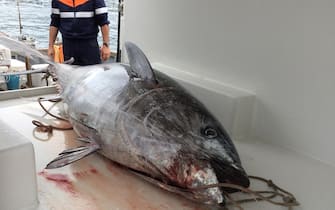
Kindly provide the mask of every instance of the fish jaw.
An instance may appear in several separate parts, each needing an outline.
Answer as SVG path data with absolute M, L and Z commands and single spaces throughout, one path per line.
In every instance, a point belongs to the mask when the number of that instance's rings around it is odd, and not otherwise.
M 218 187 L 213 187 L 206 189 L 195 189 L 200 187 L 204 187 L 208 185 L 218 184 L 218 179 L 212 167 L 208 163 L 199 161 L 192 161 L 192 159 L 176 158 L 173 163 L 168 170 L 168 176 L 171 181 L 173 185 L 177 185 L 188 190 L 192 194 L 188 194 L 188 198 L 196 201 L 201 203 L 212 204 L 224 204 L 224 197 L 220 188 Z
M 185 188 L 191 193 L 184 196 L 201 203 L 210 204 L 225 204 L 225 198 L 223 192 L 230 193 L 239 191 L 235 189 L 218 186 L 221 184 L 234 184 L 243 187 L 248 188 L 250 184 L 248 176 L 242 167 L 238 165 L 220 161 L 221 167 L 220 165 L 219 173 L 215 164 L 207 160 L 200 160 L 193 157 L 186 159 L 187 153 L 184 153 L 183 157 L 174 158 L 173 164 L 168 167 L 168 177 L 172 184 L 180 186 L 181 188 Z
M 205 186 L 207 185 L 218 184 L 218 180 L 213 169 L 209 166 L 206 167 L 201 169 L 197 169 L 194 167 L 192 167 L 192 172 L 191 176 L 187 177 L 189 178 L 190 189 Z M 215 188 L 210 188 L 202 190 L 199 190 L 193 191 L 194 197 L 200 199 L 198 200 L 203 200 L 203 203 L 210 204 L 219 204 L 224 203 L 224 197 L 223 197 L 221 189 L 217 187 L 213 187 Z
M 250 184 L 250 181 L 248 176 L 244 169 L 243 169 L 241 165 L 235 163 L 221 162 L 219 166 L 218 164 L 220 163 L 214 163 L 214 161 L 211 161 L 211 166 L 213 167 L 218 179 L 220 183 L 231 184 L 233 184 L 241 187 L 248 188 Z M 231 188 L 223 187 L 222 189 L 224 192 L 231 193 L 239 191 L 239 190 Z

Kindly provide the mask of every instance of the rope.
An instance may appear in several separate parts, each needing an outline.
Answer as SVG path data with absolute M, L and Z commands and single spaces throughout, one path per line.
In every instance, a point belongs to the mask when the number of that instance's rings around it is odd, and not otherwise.
M 255 176 L 249 176 L 250 179 L 253 179 L 267 183 L 268 186 L 274 190 L 275 191 L 255 191 L 235 184 L 225 183 L 219 183 L 215 184 L 207 185 L 191 188 L 191 190 L 203 190 L 211 188 L 220 187 L 235 189 L 239 190 L 245 193 L 255 196 L 255 198 L 236 200 L 234 200 L 224 192 L 224 193 L 230 201 L 229 205 L 233 205 L 241 210 L 243 210 L 243 208 L 238 204 L 249 202 L 266 201 L 270 203 L 275 205 L 287 207 L 290 210 L 291 210 L 293 206 L 298 206 L 299 204 L 293 194 L 279 187 L 270 180 L 267 180 L 263 178 Z M 283 201 L 284 202 L 279 202 L 272 200 L 277 197 L 281 197 Z M 269 196 L 265 196 L 261 194 L 273 194 Z
M 239 204 L 239 202 L 234 200 L 228 193 L 224 192 L 223 193 L 228 199 L 228 201 L 229 199 L 231 203 L 240 210 L 244 210 L 243 209 Z
M 44 132 L 48 132 L 46 133 L 52 134 L 53 128 L 51 125 L 45 125 L 39 121 L 35 120 L 33 120 L 32 122 L 38 129 L 39 127 L 39 131 Z
M 57 116 L 49 112 L 44 106 L 41 101 L 45 98 L 41 97 L 39 97 L 38 100 L 38 102 L 41 107 L 46 113 L 55 118 L 60 120 L 67 121 L 68 121 L 67 119 Z M 46 101 L 54 102 L 56 103 L 62 100 L 60 99 L 49 99 Z
M 53 134 L 52 133 L 54 129 L 57 130 L 70 130 L 74 129 L 71 127 L 63 128 L 64 127 L 59 127 L 51 125 L 46 125 L 40 122 L 41 121 L 33 120 L 32 122 L 35 126 L 39 128 L 39 131 L 44 132 L 48 132 L 49 134 Z
M 239 204 L 243 203 L 247 203 L 254 202 L 263 201 L 263 199 L 255 197 L 253 198 L 249 198 L 237 200 L 235 202 L 239 203 Z M 265 197 L 268 199 L 274 199 L 278 194 L 276 192 L 272 191 L 256 191 L 257 193 L 264 194 L 269 194 L 271 195 Z M 228 205 L 232 205 L 234 203 L 232 202 L 227 202 Z
M 59 130 L 72 130 L 73 128 L 72 126 L 67 128 L 59 127 L 51 125 L 46 125 L 39 121 L 35 120 L 32 121 L 32 122 L 39 130 L 39 131 L 43 132 L 47 132 L 48 134 L 52 134 L 52 133 L 54 129 Z M 60 120 L 64 121 L 69 122 L 67 119 L 57 116 L 51 113 L 43 106 L 42 101 L 45 98 L 39 97 L 38 100 L 38 102 L 41 107 L 46 113 L 55 118 L 59 120 Z M 57 98 L 59 99 L 50 99 L 46 100 L 52 102 L 57 103 L 63 99 Z

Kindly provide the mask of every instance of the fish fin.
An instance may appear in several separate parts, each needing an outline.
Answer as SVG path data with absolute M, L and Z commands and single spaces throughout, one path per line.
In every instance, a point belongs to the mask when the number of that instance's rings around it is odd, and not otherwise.
M 86 149 L 86 147 L 84 146 L 80 146 L 80 147 L 68 149 L 65 150 L 60 153 L 59 154 L 59 155 L 63 155 L 72 153 L 82 151 Z
M 139 78 L 155 83 L 157 83 L 156 78 L 150 63 L 145 55 L 141 49 L 133 43 L 131 42 L 127 42 L 126 41 L 125 46 L 127 53 L 130 66 L 132 71 L 131 74 L 134 75 Z
M 93 141 L 91 139 L 84 137 L 78 137 L 77 140 L 85 143 L 92 143 Z
M 62 167 L 66 165 L 70 164 L 83 158 L 95 152 L 100 149 L 100 146 L 97 144 L 92 144 L 85 146 L 81 146 L 77 148 L 69 149 L 66 150 L 61 153 L 60 154 L 60 155 L 49 163 L 47 164 L 46 169 L 52 169 Z

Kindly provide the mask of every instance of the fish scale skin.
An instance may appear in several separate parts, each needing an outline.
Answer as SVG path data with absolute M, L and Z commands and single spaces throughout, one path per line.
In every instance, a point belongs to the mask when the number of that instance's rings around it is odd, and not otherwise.
M 128 167 L 168 182 L 185 187 L 199 186 L 203 184 L 214 184 L 218 182 L 214 169 L 197 161 L 197 155 L 204 159 L 210 159 L 219 156 L 227 162 L 240 166 L 241 164 L 235 148 L 230 139 L 219 140 L 215 139 L 206 140 L 201 135 L 200 130 L 208 121 L 214 125 L 218 124 L 200 102 L 191 96 L 182 88 L 163 74 L 157 73 L 158 86 L 154 87 L 142 80 L 131 79 L 125 67 L 113 63 L 109 71 L 87 71 L 85 77 L 79 77 L 77 81 L 70 83 L 64 91 L 64 101 L 69 108 L 67 113 L 73 120 L 93 129 L 99 134 L 100 139 L 97 143 L 101 146 L 101 153 L 108 158 Z M 202 195 L 204 201 L 221 203 L 223 199 L 220 190 L 215 187 L 193 195 L 199 200 Z M 204 165 L 202 169 L 183 177 L 188 167 L 186 163 L 189 159 L 193 159 L 192 165 Z M 187 158 L 180 158 L 179 168 L 174 169 L 178 176 L 171 176 L 172 170 L 171 166 L 181 153 Z M 74 127 L 79 134 L 83 133 L 87 134 L 87 130 L 83 131 L 74 122 Z M 208 174 L 207 179 L 199 175 L 201 170 L 203 174 Z M 186 178 L 194 182 L 185 185 Z M 222 138 L 226 135 L 226 131 L 222 131 Z

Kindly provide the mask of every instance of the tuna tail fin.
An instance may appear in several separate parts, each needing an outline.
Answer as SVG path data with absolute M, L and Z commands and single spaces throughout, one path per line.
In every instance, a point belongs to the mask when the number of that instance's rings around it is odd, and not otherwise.
M 66 165 L 70 164 L 83 158 L 95 152 L 100 149 L 99 145 L 95 144 L 90 144 L 86 146 L 81 146 L 77 148 L 71 149 L 66 150 L 61 153 L 60 154 L 60 155 L 49 163 L 47 164 L 46 169 L 52 169 L 62 167 Z
M 133 43 L 131 42 L 127 42 L 126 41 L 125 46 L 127 53 L 129 62 L 132 72 L 132 74 L 139 78 L 156 83 L 157 83 L 153 70 L 150 63 L 145 55 L 141 49 Z

